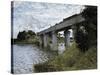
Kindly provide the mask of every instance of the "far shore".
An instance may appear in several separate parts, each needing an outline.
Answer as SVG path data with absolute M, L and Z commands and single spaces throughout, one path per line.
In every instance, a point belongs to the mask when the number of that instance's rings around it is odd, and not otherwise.
M 38 45 L 38 42 L 37 41 L 33 41 L 23 40 L 11 39 L 11 43 L 12 45 L 15 44 L 29 44 Z

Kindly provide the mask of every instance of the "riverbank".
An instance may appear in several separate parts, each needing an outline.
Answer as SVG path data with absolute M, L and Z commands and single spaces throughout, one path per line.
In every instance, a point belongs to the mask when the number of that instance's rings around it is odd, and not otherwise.
M 11 38 L 11 42 L 12 46 L 14 44 L 33 44 L 39 46 L 39 40 L 38 42 L 37 38 L 32 39 L 34 38 L 29 38 L 31 39 L 24 40 L 12 39 Z
M 64 71 L 79 70 L 94 69 L 97 69 L 97 48 L 95 47 L 90 48 L 87 52 L 83 53 L 84 52 L 79 52 L 81 51 L 77 48 L 75 42 L 73 45 L 62 54 L 55 57 L 54 59 L 50 60 L 43 64 L 36 64 L 35 67 L 35 71 L 38 72 L 47 72 L 60 71 Z

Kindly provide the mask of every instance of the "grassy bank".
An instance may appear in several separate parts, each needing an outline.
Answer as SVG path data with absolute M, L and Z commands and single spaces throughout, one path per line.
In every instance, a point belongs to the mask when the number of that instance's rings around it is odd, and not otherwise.
M 86 52 L 85 53 L 81 52 L 80 51 L 76 46 L 75 42 L 74 44 L 61 55 L 56 56 L 54 59 L 50 60 L 43 64 L 39 64 L 35 65 L 35 71 L 38 72 L 45 72 L 60 71 L 64 71 L 73 70 L 77 70 L 92 69 L 96 69 L 97 67 L 97 51 L 96 47 L 93 47 L 91 48 Z

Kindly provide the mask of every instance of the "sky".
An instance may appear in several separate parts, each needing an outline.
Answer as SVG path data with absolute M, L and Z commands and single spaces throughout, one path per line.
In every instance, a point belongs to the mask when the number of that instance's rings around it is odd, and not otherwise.
M 84 6 L 80 5 L 74 5 L 66 4 L 50 3 L 36 2 L 20 1 L 14 1 L 14 3 L 12 7 L 13 7 L 13 14 L 12 12 L 13 16 L 13 38 L 16 38 L 19 32 L 20 31 L 27 30 L 25 31 L 31 30 L 35 32 L 38 32 L 48 28 L 51 26 L 55 25 L 57 23 L 61 23 L 59 22 L 63 21 L 63 19 L 75 14 L 77 14 L 83 11 L 81 10 L 84 9 Z

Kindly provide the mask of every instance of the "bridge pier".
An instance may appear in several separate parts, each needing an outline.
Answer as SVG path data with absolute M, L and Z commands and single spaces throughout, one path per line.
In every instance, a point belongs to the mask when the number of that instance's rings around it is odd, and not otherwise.
M 43 45 L 46 49 L 48 45 L 48 38 L 49 38 L 48 34 L 44 34 L 43 37 L 43 44 L 45 45 Z
M 68 31 L 68 29 L 64 31 L 65 41 L 65 48 L 68 48 L 70 45 L 70 31 Z
M 57 34 L 54 30 L 52 33 L 52 50 L 57 50 L 58 49 L 57 44 Z
M 77 31 L 77 29 L 76 25 L 75 25 L 71 26 L 71 27 L 73 31 L 73 39 L 75 39 L 75 35 Z
M 39 38 L 39 46 L 42 47 L 43 47 L 43 35 L 40 35 Z

